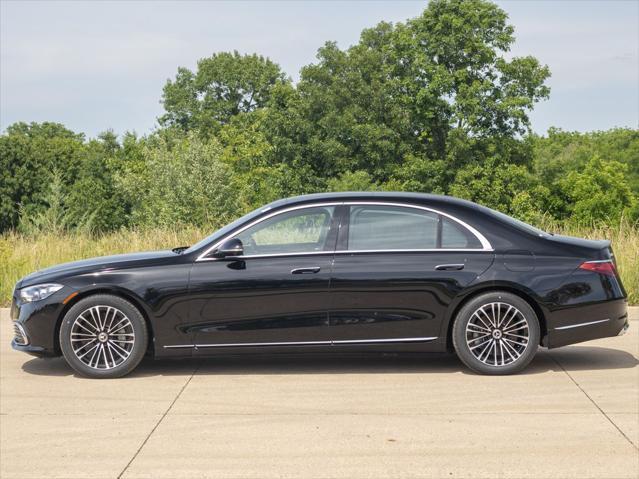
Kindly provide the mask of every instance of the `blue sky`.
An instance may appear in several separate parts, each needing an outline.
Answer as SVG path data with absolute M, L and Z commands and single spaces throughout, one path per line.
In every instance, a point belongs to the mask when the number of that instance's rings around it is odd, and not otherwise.
M 236 49 L 244 53 L 258 52 L 275 60 L 295 81 L 302 66 L 315 61 L 316 50 L 327 40 L 335 40 L 343 49 L 357 41 L 361 30 L 382 20 L 397 22 L 418 15 L 426 5 L 426 1 L 232 1 L 0 1 L 0 131 L 15 121 L 58 121 L 76 131 L 92 136 L 111 127 L 117 134 L 128 130 L 143 134 L 152 131 L 162 110 L 160 100 L 163 84 L 175 75 L 178 66 L 194 68 L 198 59 L 216 52 Z M 513 55 L 533 55 L 551 67 L 551 99 L 537 106 L 532 116 L 534 130 L 542 134 L 550 126 L 579 131 L 606 129 L 617 126 L 639 128 L 639 1 L 595 1 L 512 0 L 496 2 L 508 12 L 516 31 L 517 41 L 512 51 Z

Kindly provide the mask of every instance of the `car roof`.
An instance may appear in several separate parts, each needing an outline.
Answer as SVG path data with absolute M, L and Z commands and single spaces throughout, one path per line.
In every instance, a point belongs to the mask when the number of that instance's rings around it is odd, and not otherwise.
M 442 203 L 469 208 L 477 209 L 480 206 L 470 201 L 444 195 L 429 194 L 423 193 L 393 192 L 331 192 L 327 193 L 320 193 L 297 196 L 275 201 L 267 205 L 268 209 L 299 204 L 326 201 L 351 201 L 355 200 L 382 201 L 394 201 L 418 203 Z

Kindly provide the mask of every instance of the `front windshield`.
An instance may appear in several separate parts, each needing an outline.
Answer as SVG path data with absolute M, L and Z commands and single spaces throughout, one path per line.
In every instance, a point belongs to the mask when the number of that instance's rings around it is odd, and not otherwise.
M 265 206 L 249 213 L 216 231 L 190 247 L 184 251 L 184 255 L 200 249 L 215 240 L 220 238 L 246 222 L 246 221 L 250 220 L 271 209 L 269 206 Z

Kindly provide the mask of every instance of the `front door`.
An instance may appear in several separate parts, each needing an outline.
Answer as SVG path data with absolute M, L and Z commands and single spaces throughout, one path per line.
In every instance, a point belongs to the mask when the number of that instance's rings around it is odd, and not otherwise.
M 190 279 L 189 294 L 191 303 L 188 329 L 192 334 L 199 354 L 221 349 L 249 347 L 323 345 L 329 345 L 327 308 L 329 283 L 336 233 L 334 221 L 334 206 L 314 206 L 281 212 L 261 220 L 236 234 L 243 246 L 243 254 L 239 257 L 220 259 L 204 258 L 194 263 Z
M 332 339 L 335 345 L 372 345 L 402 343 L 418 344 L 444 340 L 440 337 L 440 327 L 452 298 L 491 265 L 494 254 L 483 248 L 481 241 L 454 219 L 424 208 L 377 204 L 352 204 L 343 221 L 333 266 L 329 313 Z

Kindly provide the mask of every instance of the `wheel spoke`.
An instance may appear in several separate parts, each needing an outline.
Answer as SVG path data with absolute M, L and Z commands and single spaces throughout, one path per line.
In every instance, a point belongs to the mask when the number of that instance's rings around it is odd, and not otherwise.
M 476 312 L 472 315 L 477 318 L 487 330 L 491 330 L 491 329 L 490 320 L 488 324 L 479 316 L 478 312 Z M 473 326 L 479 327 L 479 325 L 475 323 L 472 323 Z
M 118 331 L 128 326 L 130 323 L 127 317 L 126 316 L 116 324 L 117 325 L 112 328 L 114 329 L 108 330 L 109 334 L 114 334 Z
M 509 327 L 508 328 L 504 328 L 503 331 L 506 332 L 519 329 L 525 328 L 529 327 L 527 325 L 527 321 L 525 318 L 513 324 Z
M 504 341 L 510 343 L 517 345 L 517 346 L 526 347 L 528 343 L 527 344 L 527 340 L 525 343 L 521 343 L 513 340 L 507 339 L 509 338 L 504 338 Z
M 470 332 L 481 333 L 485 332 L 490 333 L 491 329 L 484 327 L 478 325 L 473 323 L 469 323 L 467 326 L 467 331 L 470 330 L 470 331 Z M 469 329 L 474 327 L 475 331 L 473 331 Z
M 125 359 L 126 359 L 127 356 L 123 355 L 116 349 L 113 346 L 110 342 L 107 342 L 107 346 L 111 352 L 112 351 L 115 352 L 120 358 Z
M 89 332 L 94 333 L 98 331 L 90 322 L 81 316 L 80 315 L 79 319 L 82 319 L 86 325 L 90 326 L 93 329 L 89 329 L 85 326 L 76 321 L 75 325 Z
M 505 348 L 505 349 L 508 354 L 512 359 L 512 361 L 515 361 L 520 355 L 514 348 L 504 341 L 502 343 Z M 511 353 L 511 351 L 515 353 L 514 357 Z
M 513 306 L 512 305 L 508 305 L 508 308 L 505 314 L 501 317 L 499 323 L 498 321 L 497 327 L 502 327 L 502 324 L 506 322 L 506 319 L 510 313 L 510 312 L 513 308 Z
M 527 336 L 518 335 L 513 333 L 504 333 L 504 337 L 513 337 L 525 340 L 526 340 L 527 342 L 528 338 Z
M 485 338 L 488 336 L 492 336 L 491 335 L 490 333 L 486 333 L 469 340 L 468 341 L 469 343 L 484 339 Z
M 476 349 L 489 343 L 492 341 L 492 337 L 491 339 L 486 339 L 485 341 L 475 345 L 471 347 L 470 348 L 471 351 Z
M 495 327 L 495 325 L 492 318 L 482 309 L 480 309 L 476 312 L 478 313 L 480 312 L 485 316 L 489 323 L 489 327 Z

